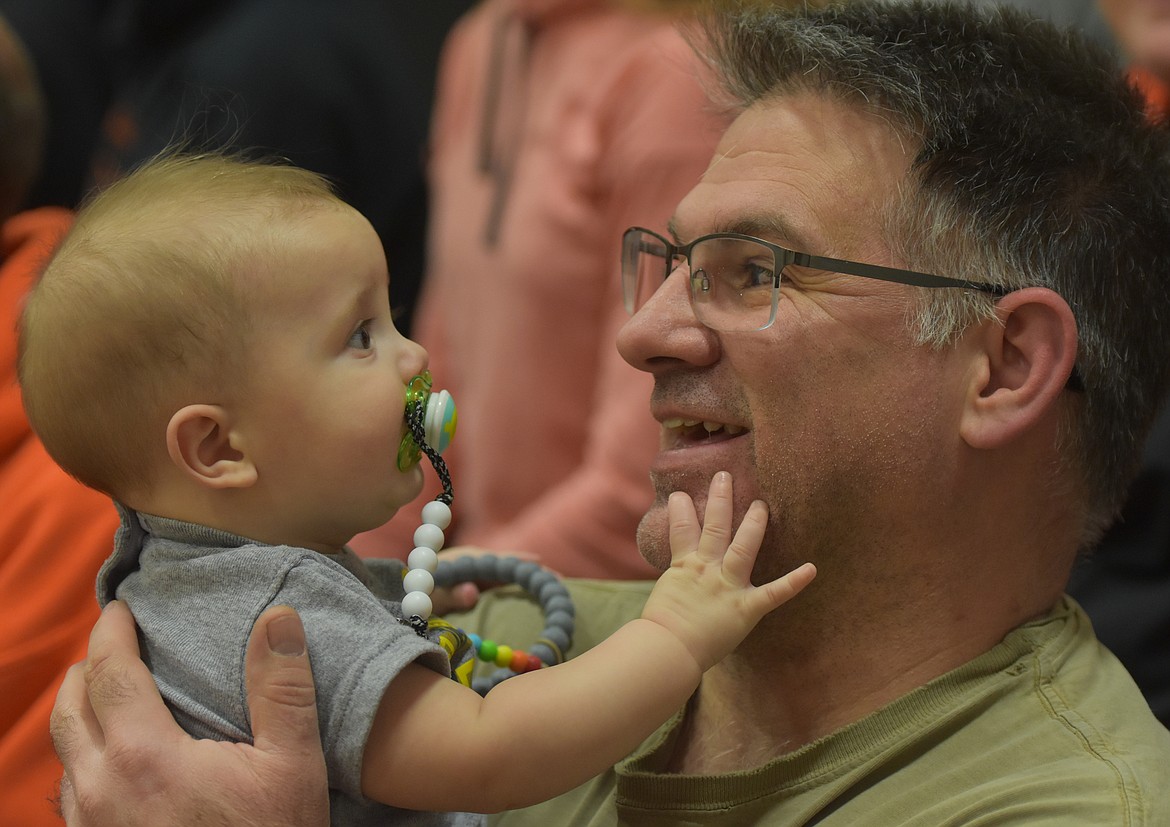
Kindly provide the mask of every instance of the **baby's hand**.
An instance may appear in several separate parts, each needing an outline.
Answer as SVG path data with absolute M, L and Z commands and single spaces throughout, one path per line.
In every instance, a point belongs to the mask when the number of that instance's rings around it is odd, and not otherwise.
M 692 500 L 683 492 L 673 492 L 668 503 L 672 565 L 657 581 L 641 616 L 667 628 L 686 646 L 704 671 L 735 649 L 764 615 L 791 599 L 813 580 L 817 569 L 808 562 L 783 577 L 755 588 L 749 581 L 767 523 L 767 506 L 759 500 L 752 503 L 736 533 L 731 537 L 732 485 L 730 473 L 718 472 L 711 482 L 703 525 L 701 529 Z

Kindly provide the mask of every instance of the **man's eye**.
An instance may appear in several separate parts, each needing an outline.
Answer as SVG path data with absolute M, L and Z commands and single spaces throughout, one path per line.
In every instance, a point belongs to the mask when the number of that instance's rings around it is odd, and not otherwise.
M 372 344 L 372 338 L 368 328 L 369 322 L 365 321 L 352 333 L 347 346 L 362 350 L 369 350 Z
M 759 264 L 750 261 L 746 261 L 727 271 L 727 282 L 730 287 L 739 292 L 763 288 L 771 289 L 773 285 L 774 275 L 770 265 Z
M 771 267 L 753 263 L 750 263 L 744 267 L 745 278 L 743 287 L 747 288 L 764 287 L 772 287 L 774 280 L 774 274 Z

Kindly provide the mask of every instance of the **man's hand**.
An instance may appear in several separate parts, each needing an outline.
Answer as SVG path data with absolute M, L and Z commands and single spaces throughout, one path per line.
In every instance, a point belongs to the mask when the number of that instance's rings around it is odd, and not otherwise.
M 254 745 L 193 739 L 174 722 L 139 654 L 133 618 L 123 603 L 108 604 L 91 635 L 86 662 L 72 666 L 58 694 L 50 725 L 55 748 L 66 770 L 61 784 L 61 811 L 70 827 L 163 827 L 198 824 L 250 827 L 321 827 L 329 824 L 328 786 L 316 715 L 315 694 L 303 629 L 294 610 L 281 606 L 270 608 L 257 621 L 249 643 L 246 666 Z

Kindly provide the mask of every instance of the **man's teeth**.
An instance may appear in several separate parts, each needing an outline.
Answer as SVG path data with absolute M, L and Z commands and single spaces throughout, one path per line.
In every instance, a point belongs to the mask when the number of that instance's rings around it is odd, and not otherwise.
M 732 436 L 742 433 L 747 429 L 734 425 L 694 419 L 672 418 L 663 421 L 663 427 L 676 430 L 687 429 L 700 425 L 710 434 L 721 430 Z

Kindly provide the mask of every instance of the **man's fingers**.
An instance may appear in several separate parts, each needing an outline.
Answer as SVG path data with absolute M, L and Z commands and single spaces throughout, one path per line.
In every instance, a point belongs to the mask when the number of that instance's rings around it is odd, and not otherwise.
M 83 733 L 89 729 L 84 720 L 86 709 L 92 719 L 86 687 L 84 664 L 80 663 L 70 667 L 58 692 L 50 717 L 50 735 L 57 755 L 67 768 L 77 759 Z M 92 730 L 96 732 L 100 739 L 100 728 L 94 719 Z M 95 745 L 99 750 L 105 745 L 101 739 Z
M 107 757 L 107 732 L 113 732 L 120 738 L 127 732 L 140 732 L 143 726 L 154 737 L 167 731 L 159 726 L 169 726 L 172 731 L 182 734 L 164 705 L 149 671 L 139 658 L 139 651 L 133 618 L 124 604 L 115 601 L 107 606 L 91 633 L 86 661 L 70 667 L 59 690 L 50 718 L 50 735 L 66 772 L 59 786 L 58 807 L 68 823 L 80 823 L 78 792 L 73 783 L 76 778 L 92 784 L 101 774 L 98 768 Z M 122 756 L 138 754 L 132 749 L 116 751 Z M 139 760 L 151 760 L 147 755 L 140 755 Z
M 94 654 L 103 655 L 112 651 L 122 654 L 133 654 L 135 659 L 140 659 L 140 655 L 134 618 L 126 604 L 118 600 L 110 602 L 103 610 L 101 616 L 91 632 L 87 659 L 93 659 Z
M 255 746 L 264 751 L 320 752 L 320 744 L 314 686 L 303 627 L 295 610 L 287 606 L 274 606 L 265 611 L 258 619 L 252 631 L 246 657 L 246 677 L 249 707 Z
M 157 732 L 182 733 L 163 703 L 153 678 L 140 656 L 133 616 L 123 602 L 114 601 L 107 605 L 91 633 L 84 674 L 89 704 L 79 704 L 84 720 L 88 721 L 86 714 L 90 709 L 101 732 L 120 731 L 136 731 L 146 723 Z
M 57 791 L 54 801 L 56 811 L 59 818 L 69 824 L 77 824 L 77 805 L 71 782 L 66 774 L 58 782 Z

